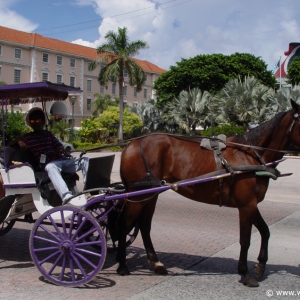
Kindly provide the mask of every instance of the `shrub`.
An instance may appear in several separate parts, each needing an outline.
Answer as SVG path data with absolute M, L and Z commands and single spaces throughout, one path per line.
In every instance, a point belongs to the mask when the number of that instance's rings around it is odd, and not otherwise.
M 243 126 L 238 126 L 231 124 L 226 124 L 226 125 L 215 127 L 213 127 L 212 132 L 213 136 L 216 136 L 220 134 L 224 134 L 227 136 L 239 135 L 243 135 L 245 134 L 245 130 Z M 207 129 L 202 131 L 201 135 L 204 136 L 210 136 L 211 132 L 210 128 Z

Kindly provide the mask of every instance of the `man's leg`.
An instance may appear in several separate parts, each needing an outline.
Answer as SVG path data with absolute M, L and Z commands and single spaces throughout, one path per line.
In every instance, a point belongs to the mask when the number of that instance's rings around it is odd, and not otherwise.
M 87 174 L 89 163 L 89 158 L 87 157 L 84 157 L 80 158 L 73 158 L 65 160 L 62 161 L 62 165 L 61 168 L 63 172 L 70 173 L 74 173 L 79 171 L 80 169 L 82 172 L 83 178 L 83 182 L 85 185 L 86 181 Z
M 63 202 L 73 196 L 71 192 L 69 190 L 66 184 L 61 175 L 61 173 L 63 165 L 64 160 L 56 160 L 58 161 L 53 161 L 47 164 L 45 168 L 46 173 L 47 172 L 50 179 L 55 189 L 61 198 Z M 75 166 L 74 169 L 75 171 Z

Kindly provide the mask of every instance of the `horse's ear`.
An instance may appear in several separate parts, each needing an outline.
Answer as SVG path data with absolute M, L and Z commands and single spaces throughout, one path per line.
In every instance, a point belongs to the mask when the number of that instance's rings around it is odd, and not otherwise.
M 294 100 L 290 99 L 291 105 L 292 107 L 295 111 L 299 111 L 299 106 Z

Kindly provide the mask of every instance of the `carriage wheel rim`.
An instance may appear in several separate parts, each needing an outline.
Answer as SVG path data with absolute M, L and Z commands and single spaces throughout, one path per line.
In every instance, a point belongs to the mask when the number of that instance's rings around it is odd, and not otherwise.
M 97 221 L 91 214 L 76 207 L 68 206 L 61 206 L 44 213 L 36 222 L 31 232 L 29 244 L 31 257 L 37 268 L 44 277 L 54 284 L 64 286 L 76 286 L 85 284 L 91 281 L 99 272 L 102 268 L 104 264 L 106 256 L 106 242 L 105 237 L 101 228 Z M 52 220 L 51 215 L 58 212 L 61 214 L 61 223 L 57 224 L 58 220 Z M 85 237 L 95 235 L 97 238 L 93 240 L 87 241 Z M 99 246 L 97 250 L 91 246 L 95 244 Z M 69 216 L 64 220 L 64 214 Z M 70 210 L 72 212 L 71 217 L 69 214 Z M 46 222 L 50 224 L 43 224 Z

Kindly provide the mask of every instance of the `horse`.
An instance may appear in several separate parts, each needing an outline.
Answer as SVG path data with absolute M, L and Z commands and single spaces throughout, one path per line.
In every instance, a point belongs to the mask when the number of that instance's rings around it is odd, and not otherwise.
M 138 190 L 143 188 L 141 184 L 146 179 L 152 178 L 147 188 L 155 186 L 153 182 L 163 180 L 170 184 L 181 180 L 185 180 L 210 173 L 217 170 L 214 152 L 200 148 L 199 142 L 192 139 L 184 139 L 179 136 L 161 133 L 153 133 L 131 141 L 123 151 L 121 158 L 120 173 L 122 180 L 127 192 Z M 254 265 L 254 270 L 259 280 L 263 277 L 268 256 L 268 242 L 270 235 L 269 229 L 259 211 L 257 206 L 264 198 L 267 191 L 270 177 L 264 176 L 257 176 L 253 170 L 234 176 L 234 182 L 231 176 L 224 178 L 220 189 L 220 181 L 214 180 L 179 188 L 176 192 L 187 198 L 196 201 L 214 205 L 220 205 L 220 196 L 228 199 L 227 206 L 239 209 L 240 251 L 238 270 L 243 284 L 249 287 L 255 287 L 259 286 L 257 279 L 249 273 L 247 262 L 248 250 L 250 246 L 252 224 L 257 228 L 261 236 L 261 245 L 258 257 L 258 263 Z M 300 106 L 291 100 L 292 107 L 289 111 L 280 113 L 270 120 L 249 131 L 244 138 L 238 136 L 228 137 L 226 141 L 227 148 L 221 152 L 231 168 L 248 165 L 255 166 L 261 166 L 262 162 L 268 163 L 283 158 L 284 151 L 292 145 L 300 147 Z M 158 195 L 151 193 L 146 195 L 130 197 L 127 201 L 119 223 L 119 243 L 116 258 L 119 264 L 116 272 L 121 275 L 130 275 L 126 262 L 126 233 L 137 223 L 139 227 L 149 263 L 154 266 L 154 271 L 161 275 L 169 273 L 159 260 L 152 243 L 150 234 L 152 218 L 154 213 Z M 250 146 L 240 146 L 241 141 Z M 256 146 L 255 151 L 250 147 Z

